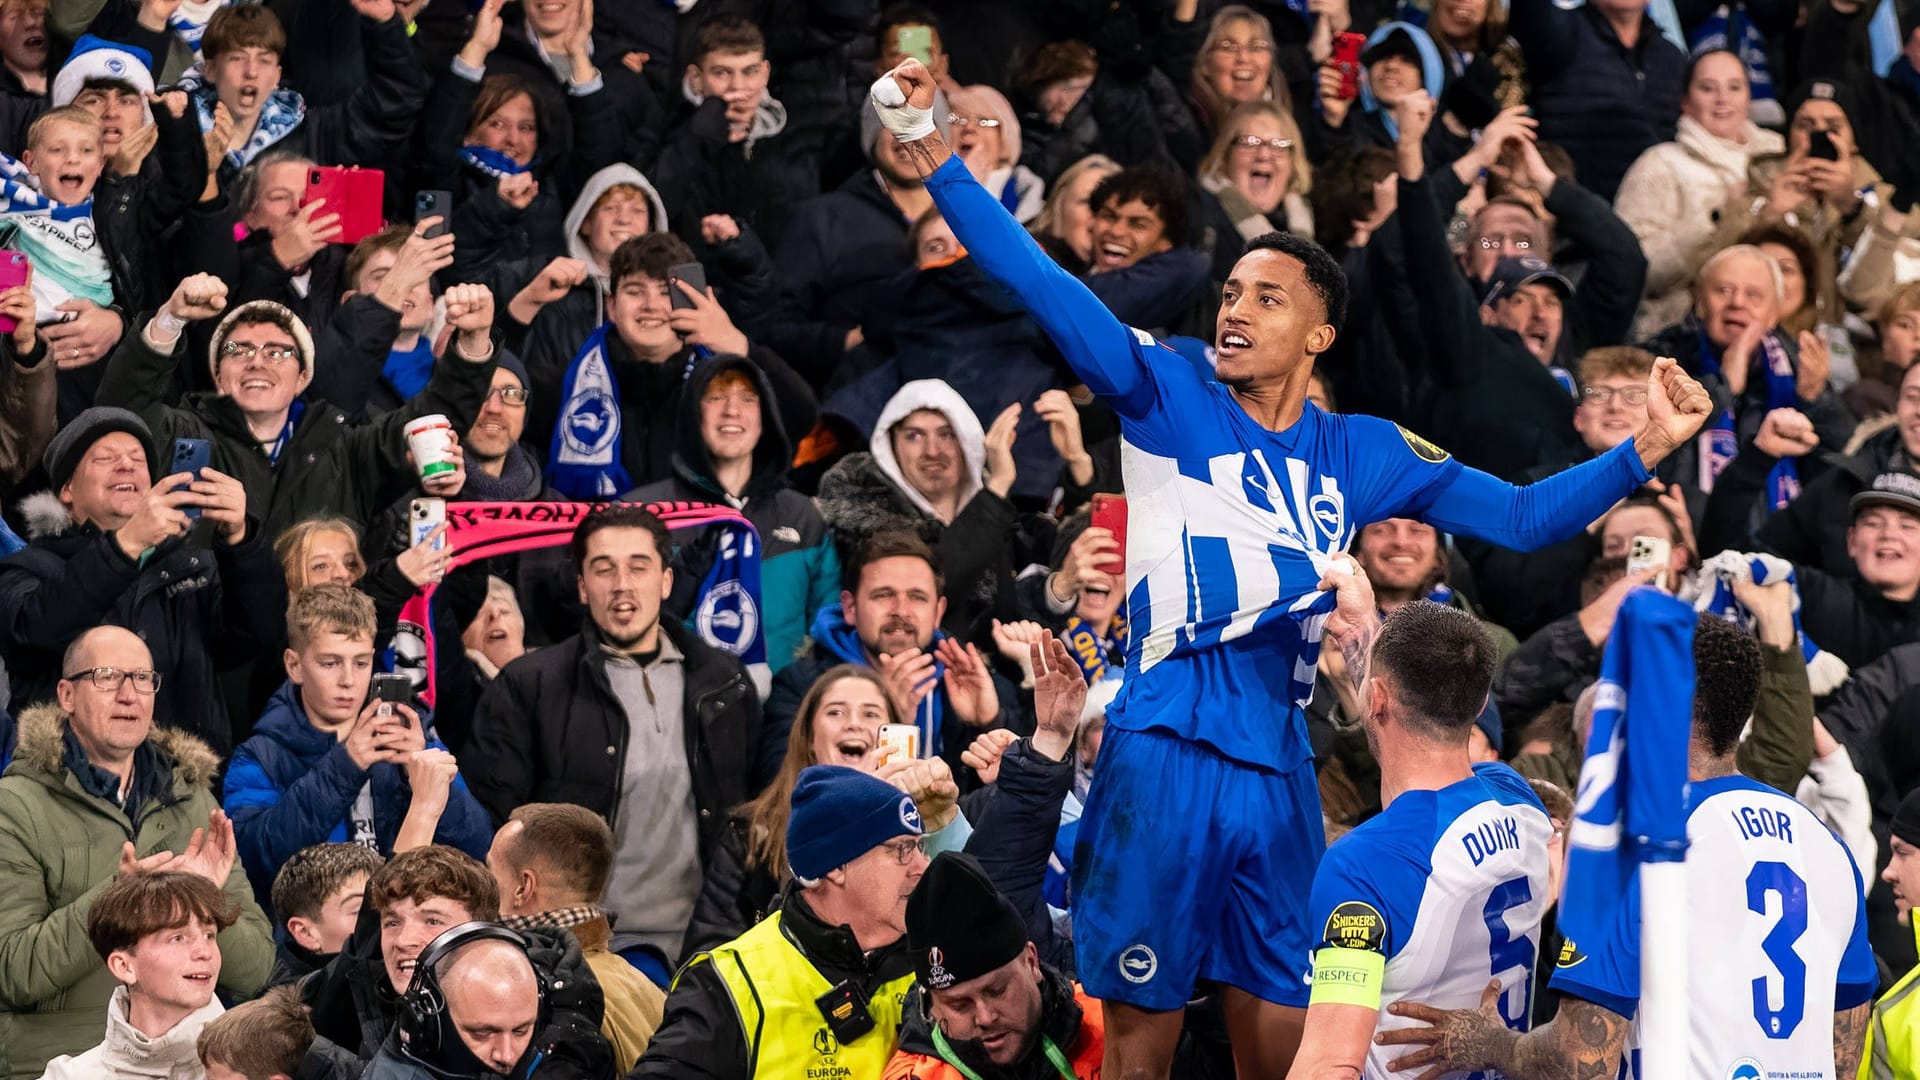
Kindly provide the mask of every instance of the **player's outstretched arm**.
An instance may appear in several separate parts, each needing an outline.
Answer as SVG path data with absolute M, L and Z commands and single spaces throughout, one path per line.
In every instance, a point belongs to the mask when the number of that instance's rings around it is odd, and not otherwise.
M 1858 1074 L 1871 1018 L 1871 1003 L 1867 1002 L 1845 1010 L 1835 1010 L 1833 1029 L 1833 1043 L 1835 1062 L 1835 1076 L 1841 1080 L 1850 1080 Z
M 1699 432 L 1712 407 L 1708 393 L 1671 358 L 1660 358 L 1649 376 L 1648 422 L 1634 438 L 1599 457 L 1524 486 L 1515 486 L 1473 469 L 1460 469 L 1422 515 L 1430 524 L 1449 532 L 1462 533 L 1517 550 L 1531 550 L 1573 536 L 1646 481 L 1657 464 Z
M 1421 1048 L 1389 1062 L 1389 1070 L 1420 1080 L 1435 1080 L 1449 1072 L 1494 1069 L 1518 1080 L 1615 1080 L 1631 1021 L 1600 1005 L 1566 995 L 1554 1020 L 1523 1035 L 1506 1027 L 1496 1008 L 1501 985 L 1495 980 L 1483 995 L 1481 1009 L 1445 1011 L 1409 1001 L 1389 1005 L 1390 1014 L 1424 1022 L 1432 1026 L 1399 1028 L 1378 1033 L 1374 1041 L 1382 1046 L 1407 1045 Z
M 1134 335 L 1078 280 L 1047 256 L 1012 215 L 972 177 L 934 128 L 931 116 L 935 92 L 934 78 L 918 60 L 910 58 L 872 84 L 872 103 L 882 122 L 906 148 L 928 190 L 957 239 L 986 274 L 1009 289 L 1058 346 L 1071 367 L 1094 392 L 1108 398 L 1123 415 L 1141 415 L 1151 406 L 1151 381 Z

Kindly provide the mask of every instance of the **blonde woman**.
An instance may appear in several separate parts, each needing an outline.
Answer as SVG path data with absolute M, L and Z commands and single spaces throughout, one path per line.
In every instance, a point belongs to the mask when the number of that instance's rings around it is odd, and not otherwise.
M 1313 239 L 1312 211 L 1305 197 L 1311 187 L 1311 172 L 1299 129 L 1291 115 L 1276 104 L 1262 101 L 1239 106 L 1231 113 L 1198 171 L 1204 213 L 1214 239 L 1214 280 L 1224 280 L 1244 251 L 1246 241 L 1277 230 Z
M 1024 224 L 1041 214 L 1045 193 L 1043 180 L 1020 162 L 1021 130 L 1017 115 L 1006 98 L 990 85 L 975 85 L 959 88 L 949 95 L 949 121 L 956 153 L 962 157 L 972 175 Z
M 1119 164 L 1105 155 L 1093 154 L 1078 160 L 1061 173 L 1039 214 L 1029 224 L 1029 231 L 1055 261 L 1076 275 L 1084 274 L 1091 262 L 1093 213 L 1090 203 L 1091 194 L 1101 181 L 1120 170 Z
M 1189 94 L 1203 135 L 1215 134 L 1237 106 L 1263 101 L 1275 103 L 1287 111 L 1292 102 L 1276 58 L 1274 32 L 1268 19 L 1243 4 L 1231 4 L 1220 9 L 1213 19 L 1194 66 Z

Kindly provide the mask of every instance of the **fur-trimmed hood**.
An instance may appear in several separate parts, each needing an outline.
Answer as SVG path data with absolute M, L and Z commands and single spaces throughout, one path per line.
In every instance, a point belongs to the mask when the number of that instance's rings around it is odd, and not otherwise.
M 63 736 L 69 716 L 54 702 L 42 702 L 29 707 L 19 714 L 17 748 L 13 764 L 9 770 L 24 769 L 58 777 L 65 770 Z M 155 725 L 146 742 L 167 755 L 174 764 L 174 783 L 197 787 L 209 786 L 219 767 L 219 758 L 205 742 L 185 732 Z
M 59 536 L 76 525 L 71 512 L 51 489 L 25 497 L 18 505 L 19 513 L 25 524 L 29 541 Z

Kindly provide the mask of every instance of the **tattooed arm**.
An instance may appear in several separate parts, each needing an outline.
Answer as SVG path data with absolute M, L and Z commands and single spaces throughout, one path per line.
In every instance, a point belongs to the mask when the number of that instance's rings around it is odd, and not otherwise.
M 1858 1074 L 1871 1016 L 1872 1004 L 1868 1002 L 1849 1009 L 1835 1011 L 1833 1026 L 1833 1044 L 1836 1067 L 1834 1075 L 1845 1080 Z
M 1390 1013 L 1433 1025 L 1386 1030 L 1375 1036 L 1378 1044 L 1422 1047 L 1393 1061 L 1389 1067 L 1398 1074 L 1429 1066 L 1416 1080 L 1434 1080 L 1451 1071 L 1494 1069 L 1518 1080 L 1612 1080 L 1617 1074 L 1631 1021 L 1604 1007 L 1573 996 L 1565 996 L 1554 1020 L 1523 1035 L 1508 1028 L 1497 1013 L 1498 981 L 1484 993 L 1480 1010 L 1442 1010 L 1406 1001 L 1389 1006 Z
M 1323 641 L 1338 649 L 1342 658 L 1347 686 L 1356 702 L 1364 708 L 1361 691 L 1367 677 L 1371 649 L 1380 627 L 1377 603 L 1369 581 L 1363 569 L 1349 556 L 1339 556 L 1317 585 L 1321 591 L 1334 591 L 1336 598 L 1335 610 L 1327 616 L 1323 632 Z

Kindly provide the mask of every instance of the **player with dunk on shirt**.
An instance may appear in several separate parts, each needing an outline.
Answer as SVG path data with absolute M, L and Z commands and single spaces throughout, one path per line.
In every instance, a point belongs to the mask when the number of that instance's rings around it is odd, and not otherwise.
M 1010 290 L 1055 342 L 1079 377 L 1119 414 L 1130 522 L 1125 571 L 1133 637 L 1075 854 L 1075 940 L 1084 986 L 1105 1002 L 1107 1080 L 1166 1077 L 1196 980 L 1218 981 L 1239 1075 L 1281 1076 L 1297 1046 L 1307 998 L 1307 888 L 1325 845 L 1304 719 L 1324 620 L 1334 603 L 1320 582 L 1362 524 L 1408 516 L 1508 547 L 1530 549 L 1574 534 L 1648 479 L 1649 469 L 1700 429 L 1710 398 L 1671 358 L 1658 361 L 1649 381 L 1649 424 L 1632 440 L 1595 460 L 1519 489 L 1461 465 L 1438 448 L 1382 419 L 1327 414 L 1305 402 L 1314 359 L 1332 344 L 1347 300 L 1340 267 L 1314 243 L 1278 234 L 1254 240 L 1226 283 L 1216 326 L 1217 380 L 1210 380 L 1147 333 L 1123 326 L 1078 280 L 1054 264 L 933 131 L 934 79 L 912 59 L 874 83 L 873 104 L 882 122 L 903 144 L 952 230 L 984 272 Z
M 1688 768 L 1684 910 L 1667 914 L 1683 921 L 1689 948 L 1686 986 L 1688 1077 L 1852 1079 L 1858 1072 L 1879 971 L 1867 938 L 1862 878 L 1846 846 L 1803 803 L 1737 772 L 1736 750 L 1759 690 L 1763 662 L 1759 646 L 1747 632 L 1710 614 L 1696 622 L 1692 650 L 1695 672 Z M 1429 1080 L 1466 1070 L 1495 1069 L 1513 1080 L 1558 1080 L 1563 1077 L 1645 1080 L 1640 1061 L 1639 937 L 1628 933 L 1615 948 L 1583 950 L 1576 940 L 1563 945 L 1550 985 L 1562 998 L 1555 1020 L 1524 1034 L 1508 1027 L 1489 1001 L 1499 990 L 1490 985 L 1478 1011 L 1403 1000 L 1388 1007 L 1399 1023 L 1377 1036 L 1396 1073 L 1410 1080 Z M 1640 888 L 1634 882 L 1616 917 L 1629 927 L 1641 926 Z
M 1494 1010 L 1501 1021 L 1520 1031 L 1528 1026 L 1541 923 L 1549 902 L 1550 816 L 1527 782 L 1504 763 L 1472 763 L 1467 740 L 1490 693 L 1496 646 L 1471 614 L 1425 601 L 1409 602 L 1380 624 L 1366 576 L 1357 570 L 1337 586 L 1337 608 L 1326 626 L 1326 638 L 1346 656 L 1367 742 L 1380 766 L 1383 810 L 1329 847 L 1314 878 L 1308 913 L 1318 932 L 1305 1034 L 1289 1077 L 1294 1080 L 1348 1077 L 1388 1080 L 1389 1049 L 1372 1043 L 1376 1030 L 1412 1023 L 1380 1012 L 1383 1005 L 1412 998 L 1442 1007 L 1476 1006 L 1491 979 L 1504 984 Z

